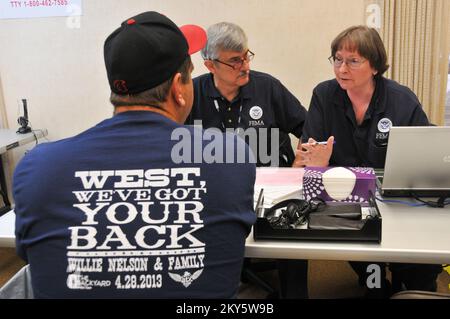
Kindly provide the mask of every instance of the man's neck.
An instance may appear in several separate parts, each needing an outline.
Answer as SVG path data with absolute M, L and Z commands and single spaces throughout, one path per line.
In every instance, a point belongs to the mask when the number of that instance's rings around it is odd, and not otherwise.
M 223 97 L 227 99 L 230 103 L 239 93 L 240 87 L 236 86 L 226 85 L 225 83 L 218 81 L 214 77 L 214 84 L 217 89 Z
M 162 115 L 178 123 L 183 123 L 183 121 L 178 120 L 176 115 L 169 112 L 162 107 L 153 106 L 141 105 L 136 105 L 134 106 L 121 106 L 115 107 L 114 114 L 115 115 L 125 112 L 136 111 L 145 111 L 157 113 Z

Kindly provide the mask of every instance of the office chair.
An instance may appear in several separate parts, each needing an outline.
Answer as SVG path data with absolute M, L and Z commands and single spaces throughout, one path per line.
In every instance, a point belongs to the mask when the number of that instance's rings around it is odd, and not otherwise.
M 427 291 L 410 290 L 406 290 L 397 293 L 392 296 L 391 299 L 450 299 L 450 294 L 446 293 L 431 292 Z
M 241 281 L 245 283 L 249 282 L 257 286 L 267 292 L 268 294 L 267 298 L 278 298 L 278 291 L 273 287 L 264 279 L 257 273 L 271 271 L 277 269 L 276 261 L 271 260 L 267 261 L 257 261 L 251 258 L 245 258 L 241 275 Z
M 31 280 L 31 275 L 29 265 L 27 264 L 20 269 L 14 276 L 5 283 L 5 285 L 0 288 L 0 299 L 33 299 L 34 297 Z

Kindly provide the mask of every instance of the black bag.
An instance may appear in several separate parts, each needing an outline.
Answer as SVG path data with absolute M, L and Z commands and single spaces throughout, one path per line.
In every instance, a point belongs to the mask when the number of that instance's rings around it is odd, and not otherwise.
M 324 230 L 329 230 L 334 229 L 338 230 L 342 229 L 351 230 L 360 230 L 364 225 L 365 220 L 362 220 L 361 205 L 357 203 L 350 203 L 346 204 L 336 203 L 328 203 L 327 205 L 323 206 L 317 211 L 310 213 L 308 227 L 309 229 Z

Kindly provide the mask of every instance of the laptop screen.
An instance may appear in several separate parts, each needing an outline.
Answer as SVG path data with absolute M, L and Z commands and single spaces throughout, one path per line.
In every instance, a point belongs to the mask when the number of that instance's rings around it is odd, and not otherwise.
M 437 197 L 450 194 L 450 127 L 423 126 L 421 127 L 392 127 L 390 131 L 389 141 L 387 149 L 386 160 L 382 185 L 382 195 L 387 196 L 408 196 L 413 194 L 417 196 L 433 196 Z

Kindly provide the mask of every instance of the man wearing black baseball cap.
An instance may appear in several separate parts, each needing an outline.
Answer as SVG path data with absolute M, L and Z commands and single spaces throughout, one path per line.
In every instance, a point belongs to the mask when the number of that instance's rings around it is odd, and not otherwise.
M 14 177 L 14 196 L 16 204 L 16 252 L 30 264 L 34 296 L 40 298 L 230 298 L 236 296 L 244 253 L 245 239 L 255 219 L 253 207 L 254 164 L 179 162 L 172 158 L 173 149 L 179 143 L 172 137 L 182 133 L 189 145 L 194 145 L 194 136 L 208 135 L 200 129 L 183 125 L 192 107 L 193 89 L 191 74 L 193 68 L 190 55 L 204 47 L 206 35 L 202 28 L 192 25 L 179 28 L 165 16 L 155 12 L 145 12 L 127 20 L 106 39 L 104 47 L 105 64 L 112 93 L 110 99 L 115 108 L 114 116 L 72 138 L 39 145 L 25 156 L 18 165 Z M 232 135 L 221 135 L 223 145 L 234 144 L 234 152 L 250 156 L 250 152 L 244 141 Z M 209 140 L 201 140 L 200 150 L 204 148 Z
M 155 112 L 159 113 L 163 112 L 170 118 L 179 122 L 179 118 L 174 118 L 172 107 L 178 103 L 190 110 L 192 101 L 190 74 L 193 70 L 190 55 L 200 50 L 206 44 L 206 33 L 202 28 L 194 25 L 187 25 L 179 28 L 165 16 L 155 12 L 146 12 L 127 20 L 106 39 L 104 46 L 105 63 L 110 87 L 112 92 L 111 101 L 115 108 L 116 114 L 129 110 L 134 110 L 144 108 L 151 108 Z M 161 108 L 163 101 L 167 107 Z M 169 90 L 173 83 L 173 91 Z M 182 111 L 178 116 L 184 116 Z

